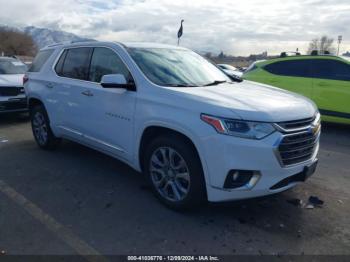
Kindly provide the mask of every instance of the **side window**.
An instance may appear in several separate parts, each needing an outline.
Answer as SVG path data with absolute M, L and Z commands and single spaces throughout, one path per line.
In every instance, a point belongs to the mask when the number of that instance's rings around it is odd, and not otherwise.
M 51 55 L 52 54 L 54 50 L 52 49 L 48 50 L 44 50 L 39 52 L 36 56 L 33 62 L 28 71 L 29 72 L 39 72 L 45 63 Z
M 80 48 L 76 48 L 68 49 L 68 50 L 63 63 L 63 67 L 59 75 L 70 78 L 78 79 L 83 80 L 87 80 L 88 78 L 90 60 L 92 52 L 92 48 L 86 47 L 82 47 Z
M 103 75 L 112 74 L 121 74 L 125 76 L 127 82 L 133 82 L 131 75 L 129 71 L 122 61 L 115 52 L 107 48 L 98 47 L 94 49 L 91 61 L 89 76 L 89 80 L 95 82 L 100 82 Z
M 301 77 L 312 77 L 311 66 L 312 61 L 309 59 L 305 59 L 301 60 L 297 60 L 281 61 L 269 64 L 264 67 L 265 70 L 273 74 L 278 75 L 286 76 Z
M 67 54 L 67 50 L 65 50 L 61 55 L 55 67 L 55 70 L 58 75 L 62 75 L 63 66 L 65 59 L 65 58 Z
M 333 80 L 348 81 L 350 81 L 350 65 L 347 64 L 340 61 L 329 59 L 314 59 L 313 64 L 314 77 L 317 78 Z

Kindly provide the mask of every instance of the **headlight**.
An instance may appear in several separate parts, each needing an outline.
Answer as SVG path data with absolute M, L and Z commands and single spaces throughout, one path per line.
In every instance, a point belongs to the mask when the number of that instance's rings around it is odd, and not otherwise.
M 251 139 L 261 139 L 273 133 L 275 129 L 272 125 L 268 123 L 248 121 L 228 119 L 217 117 L 212 116 L 204 114 L 201 114 L 201 119 L 205 122 L 210 125 L 219 133 L 234 136 Z

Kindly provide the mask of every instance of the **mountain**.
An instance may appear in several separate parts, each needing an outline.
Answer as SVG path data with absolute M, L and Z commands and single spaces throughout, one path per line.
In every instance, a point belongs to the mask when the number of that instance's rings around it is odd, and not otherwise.
M 31 36 L 39 48 L 49 45 L 61 42 L 78 41 L 83 41 L 92 40 L 90 39 L 84 38 L 68 32 L 62 31 L 53 30 L 45 28 L 40 28 L 32 26 L 27 26 L 22 29 L 23 32 Z
M 54 30 L 46 28 L 41 28 L 32 26 L 22 27 L 24 28 L 17 27 L 13 27 L 5 25 L 0 25 L 0 29 L 3 28 L 3 29 L 19 31 L 23 32 L 31 36 L 37 45 L 39 49 L 45 46 L 61 42 L 79 41 L 83 41 L 92 40 L 87 38 L 81 37 L 69 32 Z

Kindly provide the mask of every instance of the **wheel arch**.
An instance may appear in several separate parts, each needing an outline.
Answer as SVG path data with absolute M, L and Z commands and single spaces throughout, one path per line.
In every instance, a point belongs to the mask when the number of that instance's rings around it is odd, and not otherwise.
M 44 107 L 44 103 L 39 99 L 35 97 L 32 97 L 28 98 L 28 107 L 30 111 L 34 106 L 39 105 L 43 105 Z
M 147 146 L 155 137 L 166 134 L 173 135 L 180 137 L 186 141 L 194 150 L 201 164 L 206 184 L 210 182 L 208 181 L 207 173 L 206 164 L 204 159 L 200 153 L 200 147 L 193 137 L 190 132 L 186 132 L 185 130 L 180 130 L 171 126 L 166 126 L 158 124 L 151 124 L 143 129 L 142 134 L 139 141 L 137 145 L 137 158 L 139 167 L 142 172 L 144 168 L 143 163 L 143 153 Z

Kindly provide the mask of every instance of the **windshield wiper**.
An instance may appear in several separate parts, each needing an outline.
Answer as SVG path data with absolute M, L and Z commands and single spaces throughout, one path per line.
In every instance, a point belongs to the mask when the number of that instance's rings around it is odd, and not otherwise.
M 168 86 L 172 87 L 196 87 L 194 85 L 180 84 L 172 84 Z
M 211 86 L 216 85 L 227 82 L 226 80 L 216 80 L 212 82 L 204 85 L 205 86 Z

